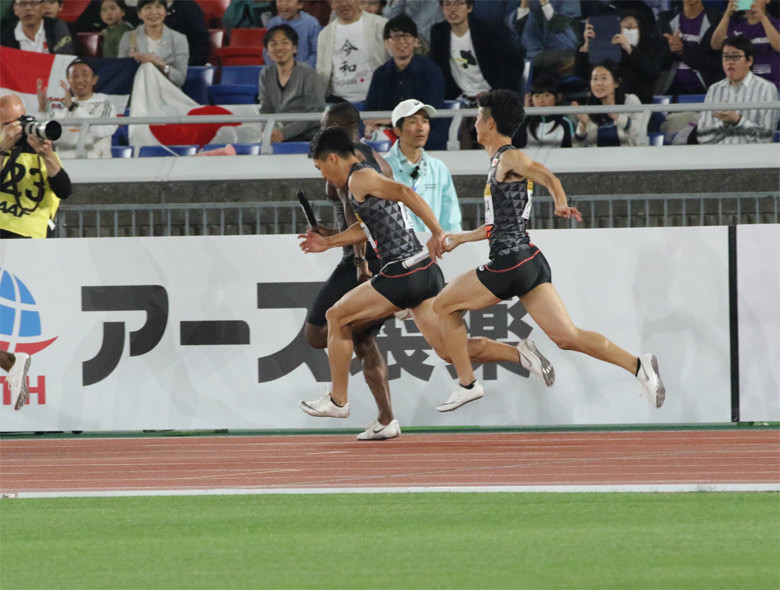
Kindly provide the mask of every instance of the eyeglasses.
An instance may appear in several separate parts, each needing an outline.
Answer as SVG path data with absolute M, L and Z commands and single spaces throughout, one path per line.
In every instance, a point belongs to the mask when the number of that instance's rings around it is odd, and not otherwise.
M 725 61 L 731 61 L 735 62 L 740 60 L 741 58 L 746 57 L 745 54 L 723 54 L 722 56 L 722 60 Z
M 42 4 L 42 0 L 26 0 L 22 1 L 16 1 L 14 5 L 24 8 L 33 8 L 38 6 Z
M 401 40 L 408 41 L 414 38 L 414 35 L 407 33 L 403 33 L 399 34 L 390 34 L 388 38 L 393 41 L 397 41 Z
M 465 5 L 467 1 L 463 0 L 443 0 L 441 4 L 443 8 L 459 7 Z

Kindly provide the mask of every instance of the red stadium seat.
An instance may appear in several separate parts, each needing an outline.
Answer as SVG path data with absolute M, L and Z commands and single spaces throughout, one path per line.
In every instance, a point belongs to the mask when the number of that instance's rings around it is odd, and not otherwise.
M 102 36 L 98 33 L 85 32 L 81 32 L 77 34 L 78 43 L 80 47 L 80 55 L 86 57 L 101 57 Z
M 267 28 L 233 28 L 230 33 L 230 41 L 229 45 L 232 47 L 258 47 L 263 48 L 263 41 Z
M 196 0 L 204 12 L 204 19 L 207 26 L 217 28 L 222 27 L 222 18 L 226 10 L 230 3 L 230 0 Z
M 221 66 L 234 65 L 263 65 L 264 63 L 262 52 L 262 47 L 231 47 L 221 47 L 216 50 L 216 57 Z
M 69 23 L 74 23 L 82 13 L 90 2 L 90 0 L 64 0 L 60 11 L 57 18 Z

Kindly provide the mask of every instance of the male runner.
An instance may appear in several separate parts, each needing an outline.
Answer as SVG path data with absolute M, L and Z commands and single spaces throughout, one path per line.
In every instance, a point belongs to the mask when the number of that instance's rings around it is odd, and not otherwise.
M 580 212 L 567 204 L 567 198 L 558 178 L 542 164 L 531 159 L 511 144 L 511 138 L 524 119 L 523 101 L 519 94 L 508 90 L 493 90 L 479 97 L 476 124 L 477 140 L 492 157 L 485 192 L 485 225 L 473 231 L 453 234 L 444 238 L 446 251 L 450 251 L 462 243 L 488 239 L 490 248 L 489 262 L 456 278 L 439 294 L 434 303 L 446 345 L 459 379 L 459 386 L 445 403 L 437 407 L 441 411 L 453 410 L 484 395 L 483 386 L 476 381 L 470 361 L 466 327 L 461 319 L 464 311 L 482 309 L 516 296 L 540 328 L 562 349 L 575 350 L 622 367 L 638 377 L 644 396 L 659 409 L 665 400 L 665 389 L 660 377 L 657 360 L 651 353 L 636 358 L 598 333 L 583 330 L 574 325 L 551 280 L 550 268 L 542 252 L 531 243 L 526 228 L 531 209 L 528 188 L 529 180 L 547 187 L 555 201 L 555 216 L 583 221 Z

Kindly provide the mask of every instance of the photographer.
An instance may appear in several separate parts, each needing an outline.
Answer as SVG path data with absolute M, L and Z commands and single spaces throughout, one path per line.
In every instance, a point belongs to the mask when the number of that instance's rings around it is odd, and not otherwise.
M 45 238 L 59 205 L 60 200 L 71 195 L 71 183 L 49 139 L 42 139 L 33 133 L 25 133 L 25 127 L 31 132 L 29 122 L 24 124 L 18 120 L 27 113 L 23 103 L 17 95 L 0 96 L 0 188 L 0 238 Z M 43 125 L 37 124 L 39 130 Z

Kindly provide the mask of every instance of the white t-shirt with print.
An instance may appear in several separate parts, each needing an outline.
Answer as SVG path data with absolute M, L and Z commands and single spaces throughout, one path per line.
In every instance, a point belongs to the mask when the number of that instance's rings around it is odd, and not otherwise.
M 491 88 L 483 76 L 477 62 L 470 31 L 469 29 L 462 37 L 458 37 L 455 33 L 451 31 L 450 44 L 450 66 L 453 77 L 458 86 L 466 96 L 473 97 L 483 92 L 489 91 Z
M 364 101 L 368 92 L 373 72 L 369 62 L 369 53 L 365 36 L 364 21 L 362 17 L 357 21 L 346 25 L 336 23 L 335 40 L 335 50 L 333 54 L 333 70 L 331 83 L 334 95 L 338 96 L 350 102 Z

